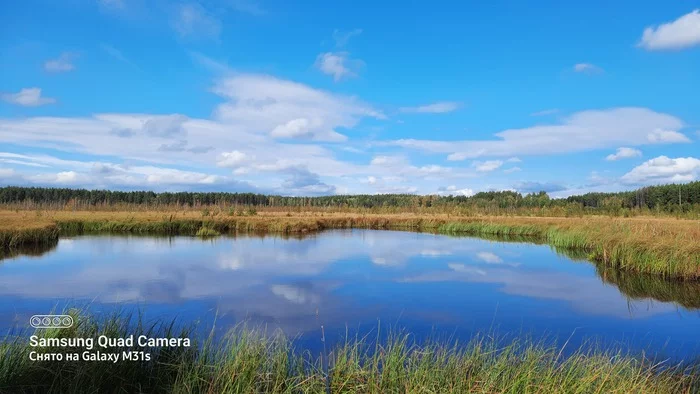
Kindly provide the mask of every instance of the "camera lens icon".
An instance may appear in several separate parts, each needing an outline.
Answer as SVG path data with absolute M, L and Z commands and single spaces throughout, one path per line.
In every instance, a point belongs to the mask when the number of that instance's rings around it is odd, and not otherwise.
M 72 327 L 74 323 L 73 318 L 69 315 L 35 315 L 30 318 L 30 325 L 35 328 L 67 328 Z

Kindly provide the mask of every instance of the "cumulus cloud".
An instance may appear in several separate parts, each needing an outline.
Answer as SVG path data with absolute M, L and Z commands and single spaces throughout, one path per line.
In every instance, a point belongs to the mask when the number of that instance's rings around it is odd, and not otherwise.
M 201 190 L 207 185 L 213 189 L 239 190 L 229 177 L 216 175 L 219 162 L 232 170 L 236 179 L 251 175 L 257 184 L 248 190 L 265 190 L 277 193 L 286 191 L 284 185 L 296 187 L 301 194 L 304 189 L 317 193 L 332 193 L 334 187 L 341 187 L 345 192 L 374 191 L 358 189 L 362 184 L 351 180 L 374 175 L 379 182 L 390 176 L 398 176 L 396 168 L 380 167 L 341 160 L 335 157 L 335 150 L 315 142 L 343 141 L 347 138 L 334 130 L 350 130 L 366 117 L 379 120 L 386 118 L 381 112 L 355 98 L 326 92 L 301 84 L 268 76 L 234 73 L 215 82 L 212 91 L 224 98 L 223 103 L 215 108 L 212 120 L 189 118 L 180 114 L 161 115 L 108 113 L 82 117 L 46 117 L 0 118 L 0 130 L 4 142 L 26 146 L 28 150 L 37 149 L 59 150 L 73 154 L 89 155 L 92 161 L 112 161 L 116 158 L 134 163 L 147 163 L 154 167 L 179 167 L 184 171 L 188 167 L 204 175 L 188 179 L 204 179 L 213 174 L 217 183 L 193 183 L 181 185 L 186 190 Z M 146 176 L 120 171 L 121 180 L 114 173 L 108 181 L 95 175 L 95 183 L 87 186 L 142 187 L 161 190 L 165 187 L 149 183 Z M 414 177 L 423 176 L 427 179 L 442 176 L 444 168 L 430 165 L 419 167 L 409 166 L 402 170 Z M 296 119 L 307 119 L 304 135 L 292 133 L 282 138 L 278 126 L 294 129 Z M 90 171 L 73 163 L 57 162 L 53 164 L 32 162 L 31 166 L 52 165 L 59 171 Z M 405 180 L 382 185 L 389 188 L 418 190 L 414 185 L 399 184 Z M 311 173 L 318 175 L 319 183 L 311 176 L 290 169 L 304 167 Z M 248 155 L 243 162 L 235 155 L 227 157 L 223 154 L 235 151 Z M 24 164 L 6 163 L 29 168 L 24 159 L 6 158 Z M 21 169 L 23 175 L 31 174 L 31 168 Z M 152 181 L 166 178 L 150 177 Z M 195 140 L 207 143 L 194 144 Z
M 314 135 L 313 130 L 321 125 L 321 119 L 316 119 L 312 121 L 306 118 L 298 118 L 277 126 L 271 131 L 270 136 L 277 138 L 302 139 L 313 139 Z M 348 138 L 338 133 L 329 133 L 327 137 L 327 141 L 344 141 Z
M 378 155 L 373 158 L 370 162 L 371 165 L 380 166 L 401 166 L 407 164 L 407 159 L 403 156 L 398 156 Z
M 56 101 L 54 98 L 42 97 L 42 89 L 34 87 L 32 88 L 24 88 L 16 93 L 2 93 L 0 96 L 4 101 L 17 105 L 31 107 L 55 103 Z
M 691 142 L 685 135 L 673 130 L 667 130 L 657 129 L 650 132 L 647 136 L 648 141 L 652 143 L 680 143 Z
M 700 173 L 700 159 L 692 157 L 678 158 L 670 158 L 666 156 L 660 156 L 647 161 L 633 169 L 621 177 L 621 181 L 625 184 L 639 185 L 680 182 L 687 182 L 697 180 Z
M 491 160 L 487 161 L 476 161 L 471 164 L 478 172 L 490 172 L 495 170 L 499 168 L 503 165 L 503 161 L 499 160 Z
M 234 168 L 239 167 L 245 164 L 250 158 L 244 153 L 236 150 L 229 152 L 225 152 L 221 154 L 219 159 L 216 164 L 221 167 L 227 167 Z
M 385 144 L 437 153 L 449 153 L 448 160 L 461 160 L 486 156 L 508 157 L 515 155 L 536 155 L 577 152 L 618 146 L 676 142 L 686 142 L 687 138 L 676 131 L 684 127 L 684 123 L 676 117 L 645 108 L 628 107 L 603 110 L 592 110 L 579 112 L 561 120 L 561 124 L 537 125 L 528 128 L 504 130 L 494 135 L 499 139 L 487 140 L 438 141 L 432 140 L 402 139 L 388 142 Z
M 385 119 L 383 113 L 354 98 L 338 95 L 315 89 L 299 83 L 278 79 L 267 75 L 240 74 L 218 81 L 213 90 L 217 94 L 230 100 L 216 108 L 215 115 L 220 121 L 231 124 L 240 125 L 252 130 L 266 131 L 275 137 L 311 139 L 317 141 L 344 141 L 346 137 L 336 131 L 337 128 L 352 128 L 363 118 Z
M 696 9 L 684 15 L 673 21 L 662 24 L 658 26 L 650 26 L 645 29 L 641 38 L 637 45 L 647 50 L 678 50 L 698 45 L 700 45 L 700 10 Z
M 357 76 L 360 68 L 363 66 L 363 62 L 359 60 L 350 58 L 348 52 L 326 52 L 318 55 L 315 63 L 315 67 L 325 74 L 333 76 L 334 81 L 338 82 L 343 79 Z
M 438 188 L 438 195 L 443 195 L 464 196 L 469 197 L 475 194 L 474 190 L 470 188 L 463 188 L 461 189 L 454 185 L 450 185 L 450 186 Z
M 446 113 L 454 111 L 460 107 L 460 104 L 456 102 L 452 102 L 444 101 L 420 106 L 412 107 L 401 107 L 399 111 L 406 113 Z
M 607 161 L 615 161 L 621 159 L 638 157 L 642 157 L 642 152 L 637 149 L 625 147 L 621 147 L 617 149 L 616 153 L 608 155 L 606 158 Z
M 573 66 L 573 70 L 578 73 L 582 73 L 591 74 L 601 73 L 603 71 L 602 68 L 590 63 L 578 63 Z
M 512 168 L 504 169 L 503 172 L 507 174 L 508 174 L 516 172 L 520 172 L 522 169 L 519 167 L 510 167 Z
M 49 72 L 57 73 L 73 71 L 75 68 L 73 61 L 76 57 L 76 55 L 68 52 L 63 52 L 58 58 L 49 60 L 44 63 L 44 69 Z
M 13 181 L 17 184 L 48 186 L 57 185 L 75 187 L 108 188 L 126 189 L 143 188 L 154 190 L 172 190 L 168 187 L 180 188 L 185 187 L 192 190 L 212 190 L 247 191 L 258 190 L 255 186 L 247 183 L 239 182 L 217 175 L 194 171 L 187 171 L 173 168 L 148 165 L 127 165 L 108 162 L 85 162 L 73 160 L 65 160 L 45 155 L 22 155 L 5 152 L 0 152 L 0 158 L 10 158 L 19 159 L 28 163 L 35 163 L 46 169 L 36 173 L 15 174 Z M 61 171 L 51 171 L 55 168 L 61 168 Z

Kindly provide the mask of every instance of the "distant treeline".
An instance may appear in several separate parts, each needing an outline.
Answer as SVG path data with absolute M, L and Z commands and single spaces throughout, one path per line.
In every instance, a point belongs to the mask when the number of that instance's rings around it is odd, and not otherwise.
M 417 195 L 408 194 L 340 195 L 314 197 L 291 197 L 246 193 L 204 192 L 181 192 L 121 191 L 25 187 L 0 187 L 0 204 L 26 203 L 58 205 L 73 204 L 97 206 L 127 204 L 154 206 L 187 206 L 192 207 L 214 205 L 225 206 L 240 205 L 272 207 L 395 208 L 463 207 L 468 208 L 487 209 L 578 208 L 586 211 L 597 210 L 609 212 L 638 209 L 669 213 L 697 211 L 700 206 L 700 181 L 691 183 L 644 187 L 638 190 L 614 193 L 591 193 L 560 199 L 552 199 L 544 191 L 525 195 L 512 191 L 501 191 L 481 192 L 469 197 L 459 196 Z

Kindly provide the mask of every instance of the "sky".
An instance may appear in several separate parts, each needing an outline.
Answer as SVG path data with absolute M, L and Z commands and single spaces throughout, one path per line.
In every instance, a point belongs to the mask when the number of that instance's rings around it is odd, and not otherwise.
M 293 195 L 404 193 L 468 195 L 488 190 L 545 191 L 556 198 L 588 192 L 630 190 L 647 185 L 700 180 L 700 5 L 697 1 L 533 2 L 363 1 L 183 0 L 81 0 L 45 1 L 27 0 L 0 4 L 0 184 L 124 190 L 254 192 Z

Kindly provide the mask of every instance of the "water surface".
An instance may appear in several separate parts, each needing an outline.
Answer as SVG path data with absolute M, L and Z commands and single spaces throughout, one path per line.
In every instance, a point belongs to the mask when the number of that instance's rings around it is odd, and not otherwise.
M 303 238 L 241 236 L 204 240 L 187 237 L 83 236 L 61 239 L 54 249 L 38 256 L 17 256 L 0 261 L 0 329 L 26 326 L 30 315 L 50 312 L 56 306 L 80 304 L 97 313 L 138 308 L 149 318 L 177 318 L 184 322 L 199 321 L 202 326 L 211 328 L 214 317 L 219 331 L 243 321 L 285 331 L 288 335 L 298 337 L 299 345 L 314 349 L 320 346 L 321 326 L 329 343 L 349 333 L 365 334 L 391 326 L 405 329 L 421 339 L 429 336 L 465 340 L 476 332 L 486 331 L 539 338 L 556 338 L 572 347 L 593 339 L 603 344 L 622 344 L 630 349 L 687 359 L 700 356 L 700 284 L 667 282 L 660 279 L 600 270 L 594 264 L 557 254 L 549 246 L 407 232 L 360 230 L 327 231 Z

